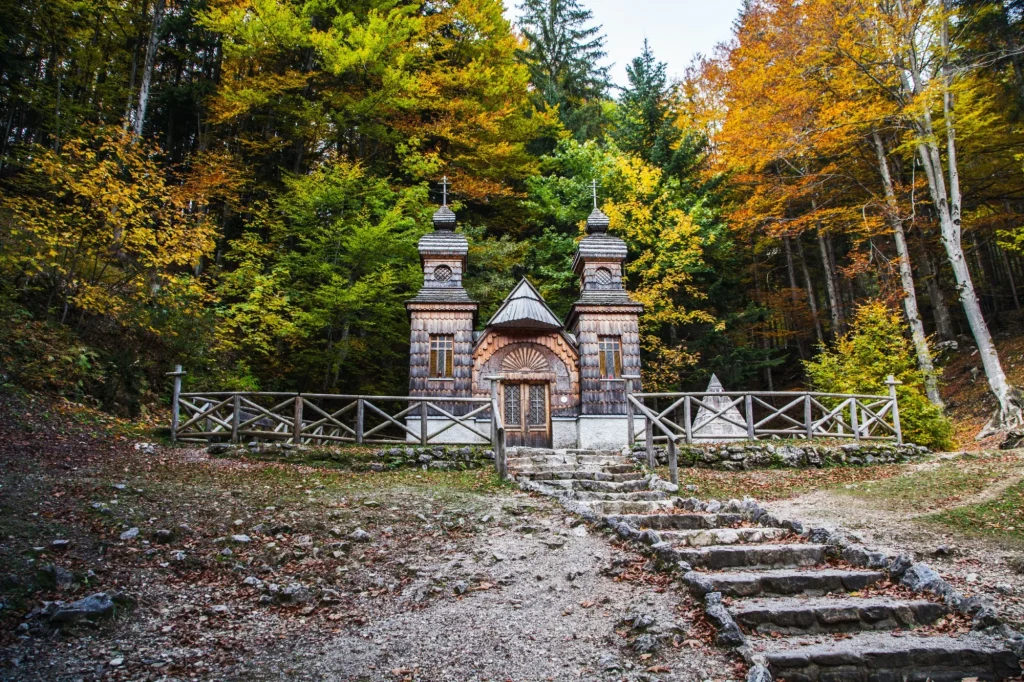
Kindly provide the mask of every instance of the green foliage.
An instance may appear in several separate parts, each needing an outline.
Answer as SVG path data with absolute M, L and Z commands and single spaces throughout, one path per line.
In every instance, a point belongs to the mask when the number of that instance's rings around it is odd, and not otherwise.
M 896 388 L 903 434 L 905 440 L 937 449 L 949 448 L 952 444 L 952 425 L 939 409 L 927 400 L 924 390 L 924 376 L 918 368 L 912 344 L 906 336 L 901 314 L 880 301 L 869 301 L 858 308 L 850 332 L 836 342 L 832 348 L 823 348 L 815 359 L 804 364 L 814 389 L 821 392 L 884 395 L 889 392 L 885 382 L 889 374 L 903 383 Z
M 519 25 L 528 44 L 527 48 L 518 52 L 519 59 L 528 67 L 538 109 L 557 109 L 562 124 L 580 141 L 597 138 L 609 121 L 603 101 L 610 86 L 608 67 L 598 65 L 606 56 L 601 26 L 588 26 L 593 17 L 590 10 L 583 9 L 576 0 L 525 0 L 520 7 L 522 14 Z

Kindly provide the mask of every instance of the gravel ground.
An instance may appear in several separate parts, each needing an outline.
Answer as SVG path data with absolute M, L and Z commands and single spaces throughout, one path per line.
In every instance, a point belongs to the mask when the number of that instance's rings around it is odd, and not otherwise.
M 501 532 L 480 538 L 470 553 L 457 560 L 464 568 L 502 584 L 498 587 L 446 598 L 421 611 L 406 611 L 331 641 L 328 655 L 310 663 L 323 678 L 389 680 L 415 672 L 416 679 L 443 680 L 612 680 L 625 679 L 697 680 L 726 678 L 734 670 L 724 654 L 686 636 L 693 624 L 686 615 L 680 588 L 660 589 L 641 583 L 616 581 L 601 573 L 616 553 L 605 534 L 596 536 L 581 525 L 574 528 L 544 520 L 537 533 Z M 661 624 L 675 624 L 679 629 L 678 648 L 671 646 L 645 661 L 625 648 L 626 638 L 616 632 L 625 616 L 638 610 L 653 616 Z

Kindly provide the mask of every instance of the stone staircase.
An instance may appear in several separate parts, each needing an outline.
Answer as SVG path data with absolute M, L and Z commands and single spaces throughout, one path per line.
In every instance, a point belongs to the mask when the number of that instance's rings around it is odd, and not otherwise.
M 752 500 L 719 502 L 676 497 L 676 487 L 636 468 L 629 458 L 615 451 L 560 451 L 520 448 L 509 452 L 508 471 L 528 489 L 559 497 L 567 507 L 612 527 L 620 536 L 640 542 L 664 567 L 682 572 L 682 582 L 705 603 L 707 619 L 717 628 L 716 643 L 737 648 L 751 666 L 747 682 L 879 681 L 1004 679 L 1020 677 L 1024 638 L 998 622 L 992 605 L 961 596 L 924 564 L 916 564 L 907 556 L 892 557 L 858 546 L 843 535 L 823 529 L 805 529 L 800 522 L 778 520 Z M 955 636 L 941 633 L 933 625 L 952 614 L 973 623 L 973 631 Z

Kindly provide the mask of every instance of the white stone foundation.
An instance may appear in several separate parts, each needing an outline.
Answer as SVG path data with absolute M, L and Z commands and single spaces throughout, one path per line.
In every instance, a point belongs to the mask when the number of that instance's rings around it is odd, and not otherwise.
M 628 417 L 624 415 L 582 415 L 577 418 L 577 449 L 608 449 L 619 450 L 628 445 Z M 644 418 L 634 416 L 634 433 L 640 433 L 644 427 Z
M 449 418 L 438 416 L 431 416 L 427 419 L 429 439 L 429 444 L 460 444 L 475 445 L 490 444 L 490 439 L 482 438 L 461 424 L 457 424 L 436 436 L 433 435 L 452 422 Z M 411 444 L 420 443 L 420 417 L 406 417 L 406 426 L 413 432 L 407 434 L 406 441 Z M 475 429 L 483 434 L 490 434 L 491 428 L 490 419 L 478 420 L 474 419 Z

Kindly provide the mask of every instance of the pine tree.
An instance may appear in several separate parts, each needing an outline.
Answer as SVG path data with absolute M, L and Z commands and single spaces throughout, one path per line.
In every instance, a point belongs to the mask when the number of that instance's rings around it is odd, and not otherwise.
M 527 67 L 536 93 L 538 110 L 558 107 L 562 124 L 580 140 L 595 138 L 605 122 L 602 103 L 610 86 L 608 67 L 598 65 L 606 56 L 600 25 L 589 25 L 593 18 L 592 12 L 581 7 L 577 0 L 526 0 L 518 7 L 522 13 L 518 26 L 529 43 L 528 49 L 518 51 L 519 58 Z
M 624 151 L 636 155 L 665 170 L 673 170 L 673 149 L 683 133 L 672 122 L 671 89 L 667 80 L 665 63 L 656 60 L 647 40 L 645 39 L 642 53 L 626 68 L 628 83 L 620 96 L 617 126 L 613 136 L 619 147 Z

